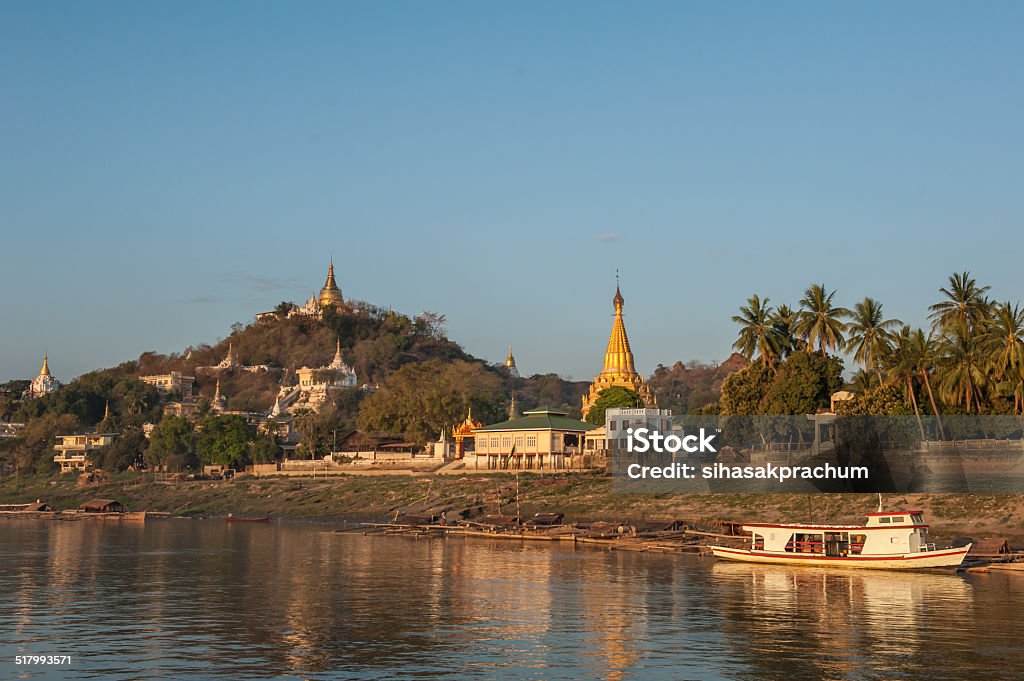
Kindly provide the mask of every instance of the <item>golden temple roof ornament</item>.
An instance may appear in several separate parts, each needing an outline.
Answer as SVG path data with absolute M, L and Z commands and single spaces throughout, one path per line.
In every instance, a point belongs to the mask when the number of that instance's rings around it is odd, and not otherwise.
M 465 452 L 464 445 L 465 438 L 474 438 L 474 430 L 485 426 L 481 422 L 475 421 L 472 417 L 472 408 L 470 404 L 468 411 L 467 418 L 461 423 L 453 426 L 452 433 L 456 448 L 456 457 L 462 458 Z
M 509 374 L 515 377 L 519 377 L 519 374 L 514 356 L 513 357 L 512 346 L 509 346 L 508 354 L 504 363 L 504 365 L 508 371 Z
M 48 366 L 48 357 L 46 353 L 44 353 L 44 358 L 41 369 L 39 375 L 42 376 L 51 376 L 50 370 Z
M 470 405 L 466 419 L 461 423 L 452 427 L 453 435 L 459 442 L 463 437 L 472 436 L 473 431 L 484 426 L 484 424 L 473 419 L 471 406 Z
M 324 285 L 320 292 L 318 301 L 321 308 L 330 307 L 340 307 L 343 303 L 342 293 L 336 283 L 333 265 L 333 258 L 331 258 L 327 277 Z

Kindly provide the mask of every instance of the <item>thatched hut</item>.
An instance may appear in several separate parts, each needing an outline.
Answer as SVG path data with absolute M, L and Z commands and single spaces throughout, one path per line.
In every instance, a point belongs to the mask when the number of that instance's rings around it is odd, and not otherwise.
M 106 499 L 100 499 L 96 498 L 85 502 L 79 506 L 79 510 L 88 513 L 122 513 L 126 510 L 124 505 L 116 500 Z

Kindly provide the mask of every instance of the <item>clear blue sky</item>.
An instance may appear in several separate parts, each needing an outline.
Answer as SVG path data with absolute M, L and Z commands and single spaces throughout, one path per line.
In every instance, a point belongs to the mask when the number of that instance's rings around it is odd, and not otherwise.
M 61 380 L 153 350 L 167 352 L 225 337 L 232 322 L 245 321 L 283 299 L 302 301 L 320 286 L 332 251 L 344 294 L 412 314 L 428 309 L 447 314 L 450 335 L 477 356 L 500 361 L 511 342 L 524 373 L 551 371 L 584 380 L 598 371 L 610 323 L 615 268 L 621 268 L 629 332 L 641 371 L 679 360 L 724 360 L 736 335 L 730 316 L 753 292 L 794 305 L 809 282 L 824 281 L 846 306 L 868 294 L 883 300 L 886 314 L 919 324 L 951 271 L 970 268 L 1001 299 L 1021 298 L 1024 76 L 1024 3 L 864 2 L 860 3 L 24 2 L 0 1 L 0 282 L 0 380 L 35 375 L 44 348 Z

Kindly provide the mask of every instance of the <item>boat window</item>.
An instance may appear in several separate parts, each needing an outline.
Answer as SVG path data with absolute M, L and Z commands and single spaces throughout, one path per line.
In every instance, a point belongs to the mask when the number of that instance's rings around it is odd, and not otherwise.
M 823 552 L 824 547 L 823 534 L 801 533 L 794 533 L 785 546 L 785 552 L 798 553 L 813 553 L 818 554 Z
M 913 524 L 923 524 L 923 519 L 921 515 L 913 515 L 911 516 Z
M 878 522 L 888 524 L 892 521 L 890 517 L 880 517 Z
M 866 538 L 866 534 L 854 534 L 850 536 L 850 541 L 849 550 L 851 554 L 858 554 L 862 553 Z
M 905 517 L 903 516 L 896 516 L 891 518 L 892 523 L 900 523 L 905 521 Z

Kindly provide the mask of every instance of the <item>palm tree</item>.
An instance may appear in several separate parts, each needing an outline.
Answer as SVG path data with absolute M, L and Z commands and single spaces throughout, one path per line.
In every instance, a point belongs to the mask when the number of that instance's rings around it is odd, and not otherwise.
M 987 332 L 987 344 L 992 356 L 994 372 L 997 380 L 1009 379 L 1013 373 L 1024 367 L 1024 311 L 1018 306 L 1006 302 L 995 307 L 993 318 Z
M 957 405 L 963 404 L 968 413 L 982 408 L 981 401 L 982 389 L 987 383 L 985 357 L 981 350 L 979 339 L 972 331 L 967 322 L 955 321 L 940 341 L 943 358 L 940 388 L 945 398 Z
M 854 353 L 854 361 L 863 365 L 866 370 L 874 370 L 882 383 L 880 360 L 892 349 L 894 338 L 891 330 L 902 324 L 897 320 L 884 320 L 882 311 L 883 305 L 869 296 L 861 302 L 857 303 L 851 315 L 851 321 L 848 326 L 850 336 L 845 345 L 845 351 Z
M 1009 388 L 1012 392 L 1014 399 L 1014 414 L 1020 414 L 1024 413 L 1024 368 L 1012 372 L 1007 382 Z
M 833 306 L 834 290 L 828 294 L 823 284 L 814 284 L 806 290 L 800 302 L 802 310 L 798 311 L 794 332 L 807 343 L 806 349 L 809 354 L 816 347 L 824 357 L 827 350 L 838 350 L 843 346 L 846 325 L 842 320 L 851 314 L 844 308 Z
M 860 393 L 866 393 L 879 386 L 876 375 L 862 369 L 858 369 L 852 376 L 849 386 L 853 391 Z
M 903 325 L 898 334 L 894 334 L 892 345 L 888 354 L 889 364 L 889 375 L 895 381 L 904 385 L 906 392 L 914 410 L 922 441 L 926 439 L 914 388 L 914 379 L 917 374 L 917 358 L 914 345 L 913 334 L 909 326 Z
M 773 326 L 779 333 L 782 341 L 781 356 L 786 357 L 791 353 L 800 349 L 801 341 L 798 340 L 793 330 L 795 325 L 797 312 L 788 305 L 784 304 L 777 307 L 771 317 L 771 322 Z
M 957 320 L 965 324 L 969 330 L 987 317 L 990 304 L 985 294 L 991 286 L 979 287 L 975 279 L 971 278 L 969 270 L 959 274 L 955 273 L 949 277 L 949 287 L 943 287 L 938 290 L 947 298 L 929 307 L 929 316 L 933 321 L 933 329 L 949 329 Z
M 733 347 L 748 359 L 752 359 L 755 353 L 759 354 L 761 359 L 765 366 L 771 365 L 780 356 L 783 345 L 783 337 L 772 323 L 772 311 L 767 298 L 762 301 L 756 293 L 748 299 L 747 305 L 740 308 L 740 314 L 732 317 L 732 321 L 742 326 Z
M 916 329 L 910 334 L 909 345 L 914 358 L 917 372 L 926 388 L 931 406 L 936 419 L 937 428 L 941 439 L 945 440 L 944 428 L 931 385 L 930 378 L 931 373 L 936 370 L 940 358 L 938 354 L 938 343 L 930 333 L 927 337 L 922 329 Z
M 127 412 L 133 415 L 141 413 L 148 405 L 147 401 L 144 396 L 136 393 L 133 393 L 127 396 Z

